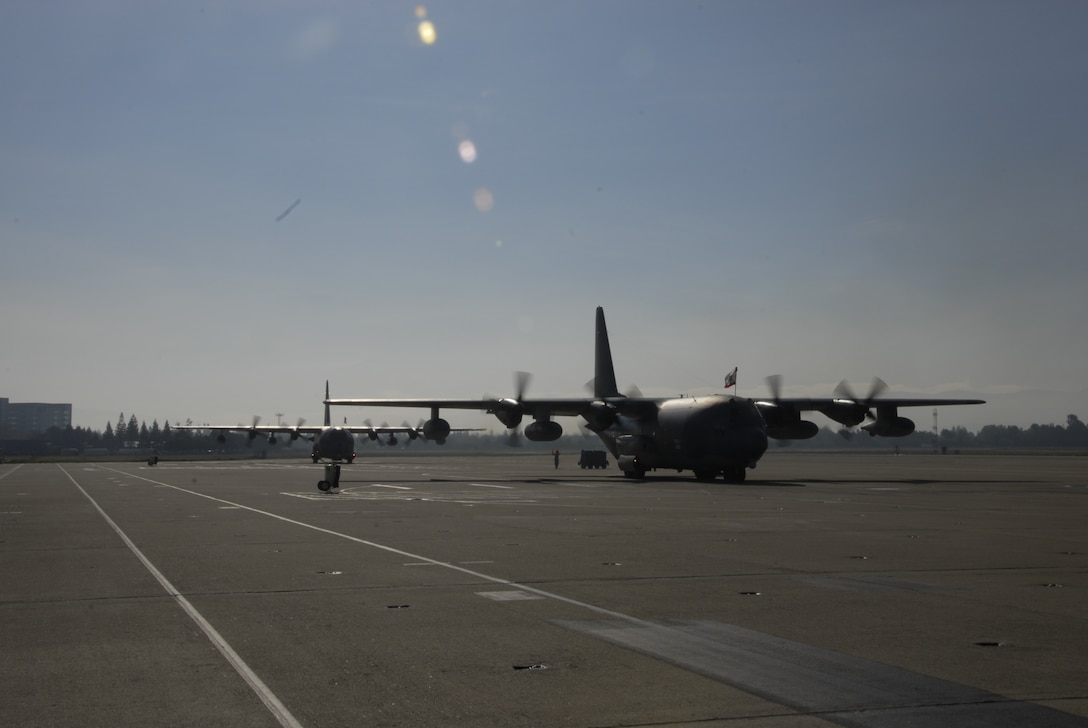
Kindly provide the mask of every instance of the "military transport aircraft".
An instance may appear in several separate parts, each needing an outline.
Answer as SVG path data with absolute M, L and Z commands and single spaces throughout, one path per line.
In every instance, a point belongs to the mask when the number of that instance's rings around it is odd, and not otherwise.
M 582 416 L 588 428 L 599 436 L 627 477 L 640 478 L 653 469 L 692 470 L 698 480 L 711 480 L 721 475 L 729 482 L 744 482 L 747 468 L 754 468 L 767 448 L 768 439 L 807 439 L 819 431 L 817 424 L 800 418 L 801 411 L 818 411 L 849 428 L 858 426 L 872 436 L 901 437 L 914 432 L 914 422 L 897 414 L 898 407 L 982 404 L 982 399 L 877 399 L 886 386 L 878 379 L 865 399 L 856 398 L 845 383 L 840 385 L 834 398 L 782 398 L 780 377 L 768 377 L 773 398 L 758 401 L 724 394 L 657 398 L 618 392 L 603 309 L 596 308 L 595 374 L 592 398 L 526 399 L 527 373 L 517 374 L 516 397 L 468 400 L 448 399 L 325 399 L 326 405 L 431 408 L 431 417 L 422 427 L 448 432 L 450 424 L 438 416 L 441 408 L 482 410 L 495 416 L 513 432 L 527 415 L 534 420 L 524 428 L 524 436 L 531 441 L 554 441 L 562 435 L 562 427 L 552 416 Z
M 447 424 L 443 427 L 425 423 L 419 427 L 382 425 L 376 427 L 369 424 L 361 426 L 332 426 L 329 403 L 329 385 L 326 380 L 325 397 L 324 426 L 284 425 L 259 425 L 257 417 L 251 426 L 202 425 L 172 426 L 176 429 L 211 431 L 219 431 L 218 442 L 225 443 L 225 431 L 246 432 L 251 442 L 261 435 L 267 435 L 267 444 L 274 445 L 278 442 L 277 435 L 286 435 L 291 443 L 301 438 L 312 442 L 311 457 L 314 463 L 326 461 L 324 478 L 318 482 L 318 488 L 324 492 L 339 488 L 340 463 L 352 463 L 356 455 L 354 434 L 366 435 L 373 441 L 377 441 L 382 434 L 387 436 L 386 445 L 397 445 L 396 434 L 405 434 L 412 440 L 420 438 L 443 445 L 451 432 L 472 431 L 467 429 L 452 430 Z

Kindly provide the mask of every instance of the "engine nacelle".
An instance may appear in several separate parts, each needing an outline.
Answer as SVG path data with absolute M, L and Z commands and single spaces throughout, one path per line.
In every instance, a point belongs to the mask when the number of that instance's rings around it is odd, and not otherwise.
M 820 408 L 820 412 L 831 419 L 847 427 L 853 427 L 864 421 L 869 411 L 869 406 L 852 400 L 835 400 L 833 404 Z
M 903 437 L 909 435 L 915 431 L 915 423 L 908 418 L 895 416 L 897 417 L 880 417 L 876 420 L 865 425 L 861 429 L 869 432 L 870 436 L 895 437 Z
M 277 439 L 274 434 L 270 434 L 267 441 L 269 445 L 273 446 L 277 443 Z
M 524 434 L 527 439 L 533 441 L 553 441 L 562 436 L 562 428 L 559 423 L 552 421 L 536 421 L 525 427 Z
M 379 438 L 379 433 L 372 430 L 367 433 L 368 438 L 372 441 L 377 441 Z
M 397 445 L 398 441 L 394 433 L 389 433 L 388 439 L 386 441 L 387 446 L 393 446 Z
M 494 407 L 490 410 L 505 427 L 510 428 L 516 427 L 521 423 L 523 416 L 520 403 L 515 400 L 509 399 L 502 399 L 497 401 Z
M 422 426 L 422 433 L 425 440 L 434 441 L 439 444 L 444 444 L 451 430 L 450 424 L 445 419 L 439 418 L 432 418 L 424 422 Z
M 226 442 L 226 438 L 225 434 L 221 433 L 219 433 L 216 437 L 216 441 L 220 444 L 225 444 Z
M 768 425 L 767 430 L 767 436 L 776 439 L 808 439 L 813 437 L 819 432 L 819 428 L 814 422 L 803 420 L 774 425 Z
M 591 404 L 583 414 L 585 420 L 589 429 L 595 431 L 601 431 L 607 429 L 616 422 L 617 416 L 615 408 L 604 402 L 597 401 Z

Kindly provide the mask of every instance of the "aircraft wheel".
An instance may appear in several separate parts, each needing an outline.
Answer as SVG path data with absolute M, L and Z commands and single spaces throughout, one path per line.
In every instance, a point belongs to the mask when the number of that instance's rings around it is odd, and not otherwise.
M 323 492 L 328 492 L 331 486 L 329 482 L 324 480 L 318 481 L 318 489 Z
M 739 467 L 726 472 L 726 478 L 727 482 L 736 483 L 741 483 L 745 482 L 746 474 L 746 469 L 743 467 Z

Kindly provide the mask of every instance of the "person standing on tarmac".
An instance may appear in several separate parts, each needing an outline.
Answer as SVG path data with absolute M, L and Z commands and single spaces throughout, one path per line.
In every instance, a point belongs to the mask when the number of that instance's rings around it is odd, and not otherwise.
M 554 459 L 554 465 L 555 469 L 558 469 L 559 463 L 559 451 L 556 447 L 552 452 Z

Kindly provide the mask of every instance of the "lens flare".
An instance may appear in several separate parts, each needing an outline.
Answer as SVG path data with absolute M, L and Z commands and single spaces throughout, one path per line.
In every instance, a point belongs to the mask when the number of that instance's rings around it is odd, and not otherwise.
M 458 153 L 463 162 L 470 164 L 476 160 L 477 156 L 477 151 L 474 143 L 470 140 L 467 139 L 460 142 L 458 146 Z
M 494 199 L 491 191 L 484 187 L 480 187 L 475 191 L 473 197 L 476 208 L 481 212 L 490 212 L 494 206 Z
M 425 20 L 419 23 L 418 29 L 420 40 L 426 45 L 433 45 L 436 41 L 436 33 L 434 25 L 429 20 Z

